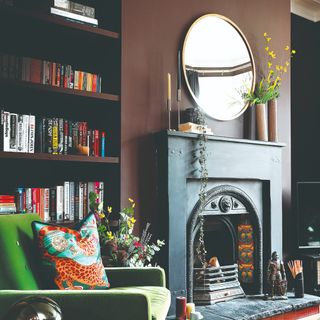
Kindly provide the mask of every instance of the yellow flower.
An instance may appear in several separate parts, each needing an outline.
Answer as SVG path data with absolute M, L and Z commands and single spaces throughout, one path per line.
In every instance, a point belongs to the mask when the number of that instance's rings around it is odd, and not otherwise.
M 268 62 L 268 68 L 270 69 L 272 67 L 272 63 L 270 62 Z
M 266 49 L 264 50 L 269 51 L 269 47 L 268 46 L 264 48 Z
M 289 46 L 287 45 L 285 48 L 286 52 L 287 51 L 289 50 Z
M 267 38 L 267 33 L 266 32 L 263 34 L 265 38 L 266 36 Z
M 135 203 L 132 203 L 132 208 L 135 208 Z
M 107 208 L 108 213 L 111 213 L 112 212 L 112 208 L 113 207 L 109 206 Z
M 296 50 L 292 50 L 291 53 L 294 54 L 296 53 Z
M 280 66 L 278 65 L 276 65 L 276 70 L 279 71 L 280 71 Z
M 290 64 L 287 60 L 285 63 L 287 67 L 290 65 Z
M 131 198 L 128 198 L 129 202 L 133 203 L 135 201 Z
M 99 215 L 101 219 L 105 218 L 105 214 L 104 213 L 100 213 Z
M 131 220 L 130 221 L 134 224 L 136 221 L 137 220 L 133 217 L 129 219 Z
M 287 67 L 284 67 L 283 70 L 286 74 L 287 71 Z
M 114 236 L 111 231 L 107 231 L 106 236 L 107 234 L 108 239 L 112 240 L 114 237 Z
M 268 43 L 269 42 L 271 41 L 271 37 L 267 37 L 266 39 Z

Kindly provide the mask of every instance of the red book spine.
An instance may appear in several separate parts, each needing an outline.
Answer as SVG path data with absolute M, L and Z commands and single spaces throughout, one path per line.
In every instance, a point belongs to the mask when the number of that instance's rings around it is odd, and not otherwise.
M 92 76 L 92 90 L 93 92 L 97 92 L 97 76 L 98 75 L 94 74 Z
M 99 130 L 94 130 L 94 156 L 98 157 L 99 155 L 99 146 L 100 142 L 99 139 L 100 141 L 99 136 Z
M 44 190 L 43 188 L 39 188 L 39 210 L 38 212 L 42 221 L 44 221 Z
M 27 212 L 26 197 L 26 191 L 23 191 L 23 212 Z
M 87 141 L 88 129 L 88 124 L 87 122 L 83 122 L 83 124 L 82 129 L 83 127 L 82 143 L 83 146 L 87 146 L 88 145 Z
M 56 66 L 56 81 L 55 85 L 59 87 L 60 87 L 61 79 L 61 64 L 58 63 Z
M 78 127 L 78 144 L 83 146 L 83 122 L 79 122 Z
M 37 213 L 40 214 L 40 188 L 32 188 L 32 205 L 33 213 Z
M 31 82 L 36 83 L 41 83 L 41 77 L 42 65 L 42 61 L 38 59 L 31 59 L 31 63 L 30 70 L 31 73 L 30 78 Z

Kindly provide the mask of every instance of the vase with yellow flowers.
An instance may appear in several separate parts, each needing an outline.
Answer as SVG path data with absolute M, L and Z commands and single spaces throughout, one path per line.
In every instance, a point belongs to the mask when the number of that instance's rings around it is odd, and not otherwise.
M 92 191 L 89 196 L 90 200 L 90 208 L 95 213 L 98 223 L 98 229 L 100 240 L 103 259 L 105 265 L 117 267 L 141 267 L 151 265 L 153 259 L 155 255 L 160 249 L 164 245 L 164 241 L 158 240 L 155 243 L 151 241 L 153 235 L 149 232 L 150 224 L 148 223 L 142 233 L 141 237 L 134 235 L 133 230 L 136 221 L 134 217 L 135 202 L 129 197 L 129 205 L 121 210 L 119 214 L 119 227 L 112 231 L 110 220 L 110 216 L 112 212 L 112 208 L 108 206 L 106 210 L 103 209 L 103 202 L 98 202 L 98 195 Z
M 245 99 L 251 105 L 256 105 L 256 117 L 257 137 L 259 140 L 270 141 L 276 142 L 278 140 L 277 121 L 277 99 L 280 95 L 280 90 L 284 76 L 287 73 L 290 66 L 290 58 L 297 52 L 294 50 L 290 50 L 290 46 L 286 45 L 280 57 L 272 47 L 271 38 L 265 31 L 264 36 L 264 50 L 265 64 L 261 65 L 260 69 L 261 79 L 256 85 L 255 90 L 246 94 Z M 267 124 L 267 120 L 265 107 L 266 103 L 268 106 L 268 127 Z

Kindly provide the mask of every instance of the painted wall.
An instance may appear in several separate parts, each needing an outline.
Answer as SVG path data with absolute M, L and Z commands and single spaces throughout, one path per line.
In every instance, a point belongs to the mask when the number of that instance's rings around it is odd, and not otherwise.
M 176 80 L 176 56 L 188 28 L 197 17 L 209 13 L 216 13 L 226 16 L 235 22 L 243 32 L 247 38 L 253 51 L 256 63 L 259 66 L 263 40 L 263 33 L 267 32 L 271 35 L 275 51 L 280 52 L 286 44 L 290 44 L 290 0 L 227 0 L 223 1 L 215 0 L 163 0 L 159 1 L 151 0 L 137 0 L 133 1 L 123 1 L 122 8 L 122 136 L 121 183 L 122 205 L 126 204 L 129 196 L 134 198 L 137 202 L 137 210 L 140 223 L 149 220 L 156 221 L 162 217 L 154 217 L 156 200 L 155 195 L 155 181 L 153 143 L 152 134 L 167 127 L 166 100 L 166 76 L 169 71 L 172 75 L 173 85 Z M 279 140 L 288 144 L 284 151 L 283 170 L 283 187 L 284 213 L 285 221 L 290 219 L 291 185 L 290 137 L 290 87 L 288 77 L 283 85 L 279 102 Z M 243 116 L 233 121 L 228 122 L 208 121 L 216 135 L 242 138 L 244 134 L 243 129 Z M 193 103 L 184 84 L 182 108 L 190 107 Z M 173 109 L 177 108 L 174 102 Z

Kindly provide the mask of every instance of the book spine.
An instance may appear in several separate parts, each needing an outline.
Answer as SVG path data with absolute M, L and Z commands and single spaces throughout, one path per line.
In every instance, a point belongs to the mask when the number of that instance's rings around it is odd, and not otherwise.
M 87 85 L 86 90 L 90 92 L 92 91 L 92 75 L 91 73 L 87 73 Z
M 33 212 L 32 201 L 32 190 L 31 188 L 27 188 L 25 189 L 26 197 L 26 211 L 27 213 L 31 213 Z
M 83 217 L 86 217 L 88 214 L 88 184 L 89 183 L 85 182 L 83 184 Z
M 70 182 L 66 181 L 65 183 L 64 181 L 64 203 L 64 220 L 69 221 L 70 219 Z
M 59 122 L 58 118 L 53 118 L 52 121 L 52 154 L 58 154 L 59 152 Z
M 35 213 L 40 214 L 40 188 L 32 188 L 32 212 Z
M 44 188 L 44 218 L 44 222 L 49 222 L 51 220 L 50 217 L 50 189 L 48 188 Z
M 64 219 L 64 213 L 63 215 L 64 207 L 64 187 L 62 186 L 57 186 L 56 189 L 56 218 L 57 222 L 62 222 Z
M 104 182 L 100 181 L 99 184 L 98 194 L 99 198 L 98 197 L 99 201 L 99 202 L 103 202 L 104 200 Z
M 57 63 L 56 68 L 56 86 L 60 87 L 61 85 L 61 64 Z
M 70 221 L 75 221 L 75 182 L 71 181 L 70 184 L 70 194 L 69 198 L 70 210 Z
M 49 212 L 50 220 L 52 221 L 56 220 L 57 215 L 56 208 L 57 199 L 56 198 L 56 188 L 50 188 L 50 207 Z
M 22 124 L 23 125 L 22 130 L 22 137 L 23 141 L 22 146 L 22 152 L 28 153 L 29 151 L 29 138 L 30 140 L 29 133 L 29 125 L 30 119 L 29 115 L 23 115 L 23 119 Z
M 51 154 L 52 154 L 53 150 L 52 150 L 53 132 L 53 119 L 51 118 L 47 118 L 46 121 L 46 143 L 45 147 L 48 153 Z
M 36 120 L 34 115 L 30 115 L 29 118 L 29 131 L 28 148 L 28 152 L 30 153 L 34 153 L 35 151 L 35 133 L 36 135 L 35 128 Z
M 83 219 L 84 215 L 84 187 L 83 182 L 79 182 L 79 204 L 78 219 L 81 220 Z
M 83 142 L 83 122 L 79 122 L 78 125 L 78 144 L 80 145 L 84 145 L 82 144 Z
M 72 123 L 73 123 L 72 121 L 68 121 L 68 154 L 72 154 L 74 153 L 73 146 L 73 128 Z
M 3 117 L 3 151 L 7 151 L 5 152 L 11 151 L 10 148 L 10 113 L 5 111 L 4 111 L 2 115 Z
M 64 148 L 64 120 L 63 118 L 59 118 L 58 121 L 58 152 L 59 154 L 63 154 Z
M 99 149 L 100 140 L 99 137 L 99 130 L 94 130 L 94 156 L 98 157 L 99 155 L 100 150 Z
M 50 73 L 51 75 L 51 84 L 52 86 L 56 86 L 56 74 L 57 64 L 56 62 L 52 62 L 51 65 Z
M 69 84 L 69 88 L 71 89 L 74 89 L 74 69 L 73 71 L 72 66 L 68 66 L 70 67 Z
M 25 57 L 25 79 L 23 80 L 27 81 L 31 81 L 31 58 L 27 57 L 26 59 Z
M 24 209 L 23 197 L 24 189 L 22 188 L 17 188 L 16 193 L 15 199 L 16 211 L 18 213 L 22 213 Z M 9 203 L 3 204 L 0 205 L 2 206 L 6 206 L 10 205 Z
M 73 147 L 72 145 L 74 152 L 75 154 L 79 143 L 78 134 L 79 136 L 79 123 L 75 121 L 73 121 L 72 124 L 72 135 Z
M 60 66 L 60 87 L 64 87 L 65 70 L 65 67 L 62 63 Z
M 87 211 L 88 213 L 91 211 L 90 204 L 90 200 L 89 202 L 90 197 L 90 193 L 92 192 L 96 193 L 95 184 L 95 182 L 88 182 L 87 185 Z
M 64 88 L 68 88 L 69 71 L 69 67 L 70 66 L 66 65 L 64 67 L 64 71 L 63 86 Z
M 63 120 L 63 135 L 64 133 L 63 142 L 63 154 L 67 155 L 68 154 L 69 140 L 69 121 L 67 120 Z
M 102 131 L 101 136 L 101 157 L 105 157 L 105 139 L 106 141 L 105 137 L 105 133 L 106 132 Z
M 97 76 L 98 75 L 94 74 L 92 76 L 92 90 L 93 92 L 97 92 Z
M 30 69 L 30 78 L 31 82 L 36 83 L 41 83 L 42 68 L 42 64 L 41 60 L 37 59 L 35 59 L 31 58 Z
M 79 72 L 80 71 L 76 70 L 74 72 L 74 88 L 75 90 L 79 90 Z
M 87 87 L 87 73 L 85 72 L 83 72 L 83 79 L 82 86 L 82 90 L 86 91 Z
M 39 188 L 39 212 L 38 210 L 41 220 L 44 221 L 44 190 L 43 188 Z
M 10 142 L 9 151 L 14 152 L 18 151 L 17 150 L 17 119 L 18 115 L 13 113 L 10 113 Z
M 82 129 L 83 127 L 82 142 L 81 144 L 84 146 L 88 146 L 88 142 L 87 138 L 88 132 L 88 124 L 87 122 L 83 122 Z
M 17 144 L 16 151 L 19 152 L 23 152 L 23 115 L 19 114 L 18 113 L 17 120 Z
M 79 182 L 75 182 L 74 185 L 74 219 L 75 221 L 79 220 L 79 208 L 80 204 L 79 200 L 80 196 L 80 184 Z
M 79 79 L 78 90 L 83 90 L 83 71 L 79 71 Z

